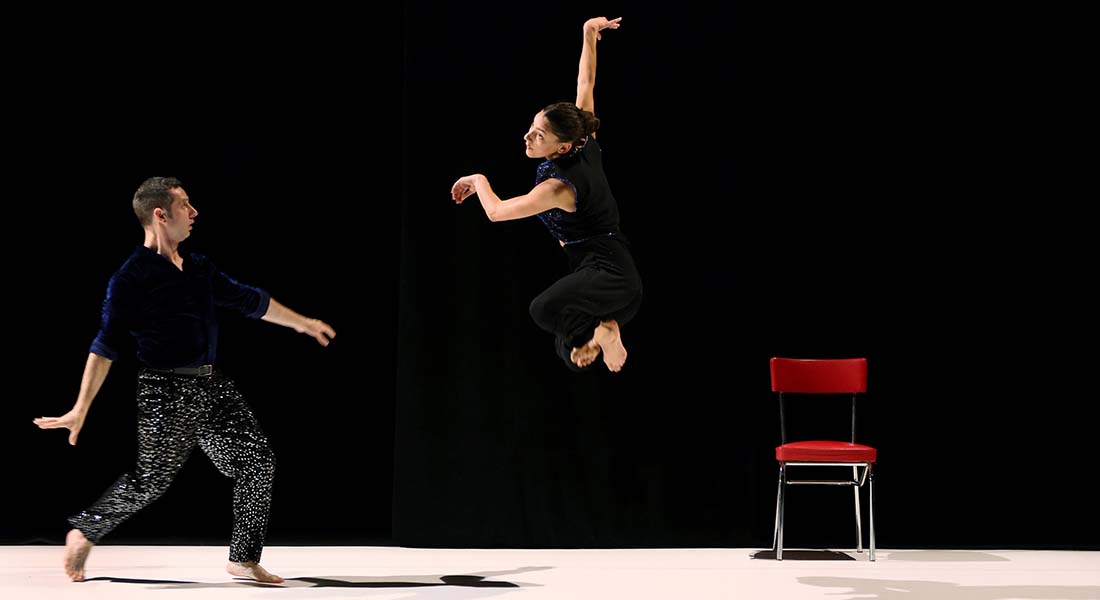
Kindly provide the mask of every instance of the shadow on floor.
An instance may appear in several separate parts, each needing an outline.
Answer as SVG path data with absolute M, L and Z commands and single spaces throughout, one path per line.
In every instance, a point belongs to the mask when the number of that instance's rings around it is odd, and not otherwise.
M 1100 586 L 1045 585 L 962 585 L 950 582 L 915 580 L 897 580 L 813 576 L 796 578 L 800 583 L 811 586 L 836 589 L 829 594 L 868 600 L 912 600 L 918 598 L 927 598 L 939 600 L 1095 600 L 1100 599 Z
M 783 555 L 783 560 L 797 560 L 810 561 L 829 560 L 854 561 L 856 559 L 846 553 L 828 550 L 784 550 Z M 752 559 L 762 559 L 775 560 L 775 550 L 762 550 L 752 554 Z
M 1009 558 L 984 552 L 955 550 L 924 550 L 902 551 L 892 550 L 887 553 L 886 559 L 892 561 L 935 562 L 1002 562 L 1009 561 Z
M 539 587 L 539 584 L 492 580 L 487 578 L 549 569 L 553 568 L 532 566 L 506 571 L 496 571 L 457 575 L 366 576 L 339 576 L 297 577 L 287 578 L 285 584 L 268 584 L 240 578 L 225 582 L 205 582 L 109 577 L 95 577 L 86 579 L 85 582 L 102 581 L 117 583 L 165 586 L 161 589 L 192 589 L 250 587 L 277 588 L 397 588 L 432 587 L 497 588 Z

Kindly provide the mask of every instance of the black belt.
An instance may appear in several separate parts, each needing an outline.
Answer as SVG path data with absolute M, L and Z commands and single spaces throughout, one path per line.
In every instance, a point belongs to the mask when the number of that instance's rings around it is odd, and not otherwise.
M 164 369 L 160 369 L 149 367 L 145 367 L 146 370 L 161 373 L 191 376 L 208 376 L 213 374 L 213 365 L 204 365 L 197 367 L 185 367 Z

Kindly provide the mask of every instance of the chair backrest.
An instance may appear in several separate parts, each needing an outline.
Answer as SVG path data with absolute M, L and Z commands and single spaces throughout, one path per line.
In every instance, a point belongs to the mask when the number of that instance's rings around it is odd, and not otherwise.
M 867 374 L 867 360 L 863 358 L 841 359 L 800 359 L 772 357 L 770 363 L 772 392 L 779 392 L 780 430 L 782 443 L 787 444 L 787 423 L 784 397 L 784 393 L 807 394 L 851 394 L 851 417 L 850 440 L 853 444 L 856 440 L 856 396 L 866 392 Z
M 772 392 L 836 394 L 851 393 L 865 393 L 867 378 L 867 360 L 863 358 L 841 359 L 798 359 L 773 357 L 770 361 Z

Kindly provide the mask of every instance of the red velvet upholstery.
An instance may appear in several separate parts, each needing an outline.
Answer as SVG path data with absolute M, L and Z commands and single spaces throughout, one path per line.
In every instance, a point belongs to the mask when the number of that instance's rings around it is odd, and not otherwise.
M 772 392 L 810 393 L 866 393 L 867 367 L 867 360 L 863 358 L 845 359 L 807 359 L 771 358 L 771 372 Z
M 832 441 L 802 441 L 785 444 L 776 448 L 776 460 L 787 462 L 851 462 L 858 463 L 869 462 L 873 463 L 876 459 L 876 449 L 868 446 L 846 442 Z

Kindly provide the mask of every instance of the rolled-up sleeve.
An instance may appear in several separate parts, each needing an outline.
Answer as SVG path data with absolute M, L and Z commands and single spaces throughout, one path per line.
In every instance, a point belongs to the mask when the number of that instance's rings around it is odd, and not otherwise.
M 268 309 L 270 301 L 270 293 L 260 288 L 240 283 L 216 268 L 213 275 L 213 294 L 215 305 L 237 311 L 250 318 L 258 319 L 264 316 Z
M 129 333 L 129 321 L 132 317 L 132 308 L 131 287 L 124 278 L 116 275 L 109 282 L 106 296 L 103 302 L 100 328 L 98 333 L 91 345 L 90 352 L 114 361 L 118 358 L 119 349 L 126 341 L 126 337 Z

